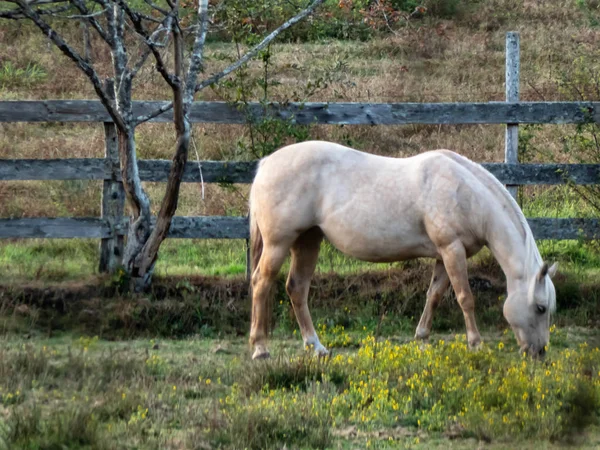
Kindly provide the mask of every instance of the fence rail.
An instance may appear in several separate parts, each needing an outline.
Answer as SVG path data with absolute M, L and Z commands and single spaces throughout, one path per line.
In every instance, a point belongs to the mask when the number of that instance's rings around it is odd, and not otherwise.
M 551 185 L 564 184 L 587 185 L 600 184 L 600 164 L 518 164 L 518 124 L 573 124 L 600 123 L 600 102 L 518 102 L 519 40 L 515 33 L 507 33 L 507 101 L 480 103 L 307 103 L 269 104 L 251 103 L 242 110 L 224 102 L 195 102 L 189 115 L 193 123 L 241 124 L 266 116 L 294 121 L 299 124 L 363 125 L 433 124 L 507 124 L 506 162 L 483 165 L 514 193 L 513 185 Z M 124 195 L 119 167 L 116 128 L 100 101 L 76 100 L 48 100 L 44 101 L 0 101 L 0 122 L 104 122 L 106 147 L 105 158 L 73 159 L 0 159 L 0 180 L 103 180 L 102 218 L 34 218 L 0 219 L 0 238 L 94 238 L 102 240 L 100 271 L 110 271 L 118 265 L 129 220 L 124 216 Z M 201 238 L 248 239 L 248 218 L 208 216 L 204 217 L 174 217 L 169 234 L 170 238 Z M 600 239 L 600 218 L 528 218 L 536 239 Z M 231 162 L 201 161 L 203 180 L 208 183 L 251 183 L 257 162 Z M 167 182 L 171 162 L 164 160 L 141 160 L 138 165 L 142 181 Z M 140 101 L 134 103 L 135 114 L 141 116 L 166 104 L 162 102 Z M 201 181 L 197 162 L 191 162 L 186 165 L 183 181 L 196 183 Z M 156 122 L 171 122 L 171 112 L 165 112 L 151 121 Z
M 8 159 L 0 160 L 0 180 L 112 180 L 115 176 L 117 181 L 121 180 L 121 173 L 114 174 L 109 161 L 101 158 L 91 158 L 87 159 Z M 553 185 L 566 184 L 589 185 L 600 183 L 600 164 L 523 164 L 485 163 L 481 164 L 504 184 L 525 185 Z M 257 161 L 243 162 L 201 161 L 203 180 L 207 183 L 251 183 L 256 169 Z M 141 181 L 167 182 L 171 161 L 167 160 L 140 160 L 138 165 Z M 198 162 L 187 162 L 182 182 L 197 183 L 201 181 Z
M 86 238 L 109 239 L 127 234 L 128 218 L 123 217 L 113 226 L 108 219 L 96 218 L 36 218 L 0 219 L 0 238 Z M 178 216 L 173 218 L 168 238 L 201 239 L 249 239 L 248 221 L 247 217 L 231 216 L 220 216 L 190 217 Z M 600 219 L 568 218 L 529 218 L 528 221 L 534 234 L 537 239 L 600 239 Z
M 271 104 L 249 103 L 243 110 L 224 102 L 195 102 L 190 112 L 190 120 L 195 123 L 246 124 L 249 117 L 259 118 L 265 114 L 272 118 L 290 119 L 299 124 L 362 125 L 442 124 L 562 124 L 600 122 L 600 102 L 495 102 L 473 103 L 302 103 Z M 99 101 L 81 100 L 48 100 L 44 101 L 14 101 L 0 102 L 0 122 L 112 122 L 111 118 Z M 134 115 L 140 116 L 164 106 L 169 102 L 135 101 L 134 106 Z M 172 122 L 172 111 L 167 111 L 154 118 L 151 122 Z

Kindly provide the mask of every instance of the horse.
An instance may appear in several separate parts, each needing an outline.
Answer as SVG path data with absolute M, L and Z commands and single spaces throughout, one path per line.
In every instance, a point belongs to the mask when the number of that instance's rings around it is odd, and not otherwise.
M 305 345 L 321 356 L 328 354 L 315 331 L 307 303 L 310 282 L 316 267 L 321 241 L 325 238 L 346 255 L 370 262 L 392 262 L 424 257 L 433 258 L 435 262 L 424 309 L 416 330 L 415 339 L 427 340 L 430 334 L 434 310 L 450 284 L 464 315 L 468 343 L 471 348 L 478 348 L 482 340 L 475 321 L 475 302 L 468 282 L 467 259 L 487 246 L 503 270 L 507 281 L 507 295 L 503 308 L 503 315 L 513 330 L 521 351 L 535 357 L 544 355 L 549 341 L 550 315 L 556 304 L 556 293 L 551 279 L 557 271 L 557 263 L 549 267 L 542 259 L 528 223 L 517 203 L 501 183 L 479 164 L 449 150 L 432 150 L 405 159 L 373 155 L 330 142 L 308 141 L 283 147 L 260 161 L 250 192 L 251 284 L 252 305 L 250 343 L 254 348 L 253 359 L 268 358 L 267 339 L 270 317 L 270 291 L 285 259 L 291 252 L 291 264 L 286 286 Z

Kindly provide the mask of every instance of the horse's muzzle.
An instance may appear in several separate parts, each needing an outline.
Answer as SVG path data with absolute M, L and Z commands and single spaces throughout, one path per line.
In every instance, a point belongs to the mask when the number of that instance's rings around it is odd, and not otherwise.
M 520 348 L 520 352 L 523 354 L 527 354 L 533 358 L 536 359 L 541 359 L 545 357 L 546 353 L 546 346 L 543 346 L 539 349 L 537 349 L 533 346 L 529 346 L 525 344 Z

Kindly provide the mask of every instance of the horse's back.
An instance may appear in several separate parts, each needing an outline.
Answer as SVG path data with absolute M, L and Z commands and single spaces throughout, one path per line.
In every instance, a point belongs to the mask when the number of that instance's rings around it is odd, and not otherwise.
M 292 239 L 303 230 L 318 226 L 335 246 L 347 254 L 368 260 L 390 261 L 418 256 L 437 256 L 438 242 L 459 238 L 472 247 L 478 240 L 483 228 L 483 215 L 473 213 L 485 206 L 482 191 L 486 189 L 469 170 L 443 152 L 431 151 L 408 158 L 390 158 L 372 155 L 329 142 L 310 141 L 282 148 L 261 162 L 251 193 L 252 208 L 260 209 L 259 227 L 269 233 L 274 240 Z

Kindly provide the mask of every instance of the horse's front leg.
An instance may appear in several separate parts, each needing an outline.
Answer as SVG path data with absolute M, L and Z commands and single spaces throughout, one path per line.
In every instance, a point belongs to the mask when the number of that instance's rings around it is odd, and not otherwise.
M 468 343 L 471 348 L 475 348 L 479 346 L 481 342 L 481 337 L 476 324 L 474 310 L 474 299 L 469 285 L 467 267 L 467 262 L 466 251 L 461 241 L 456 241 L 451 244 L 446 246 L 440 250 L 445 268 L 456 295 L 459 304 L 462 310 L 465 319 Z
M 435 263 L 429 288 L 427 292 L 427 298 L 425 306 L 415 334 L 415 339 L 425 340 L 428 339 L 431 331 L 433 316 L 434 311 L 449 285 L 450 281 L 443 262 L 439 260 Z
M 290 297 L 303 339 L 304 346 L 313 349 L 318 356 L 325 356 L 329 354 L 328 350 L 322 345 L 316 333 L 308 307 L 308 297 L 311 280 L 316 267 L 322 236 L 321 230 L 317 228 L 312 228 L 301 235 L 296 241 L 291 250 L 291 266 L 286 285 L 286 291 Z

